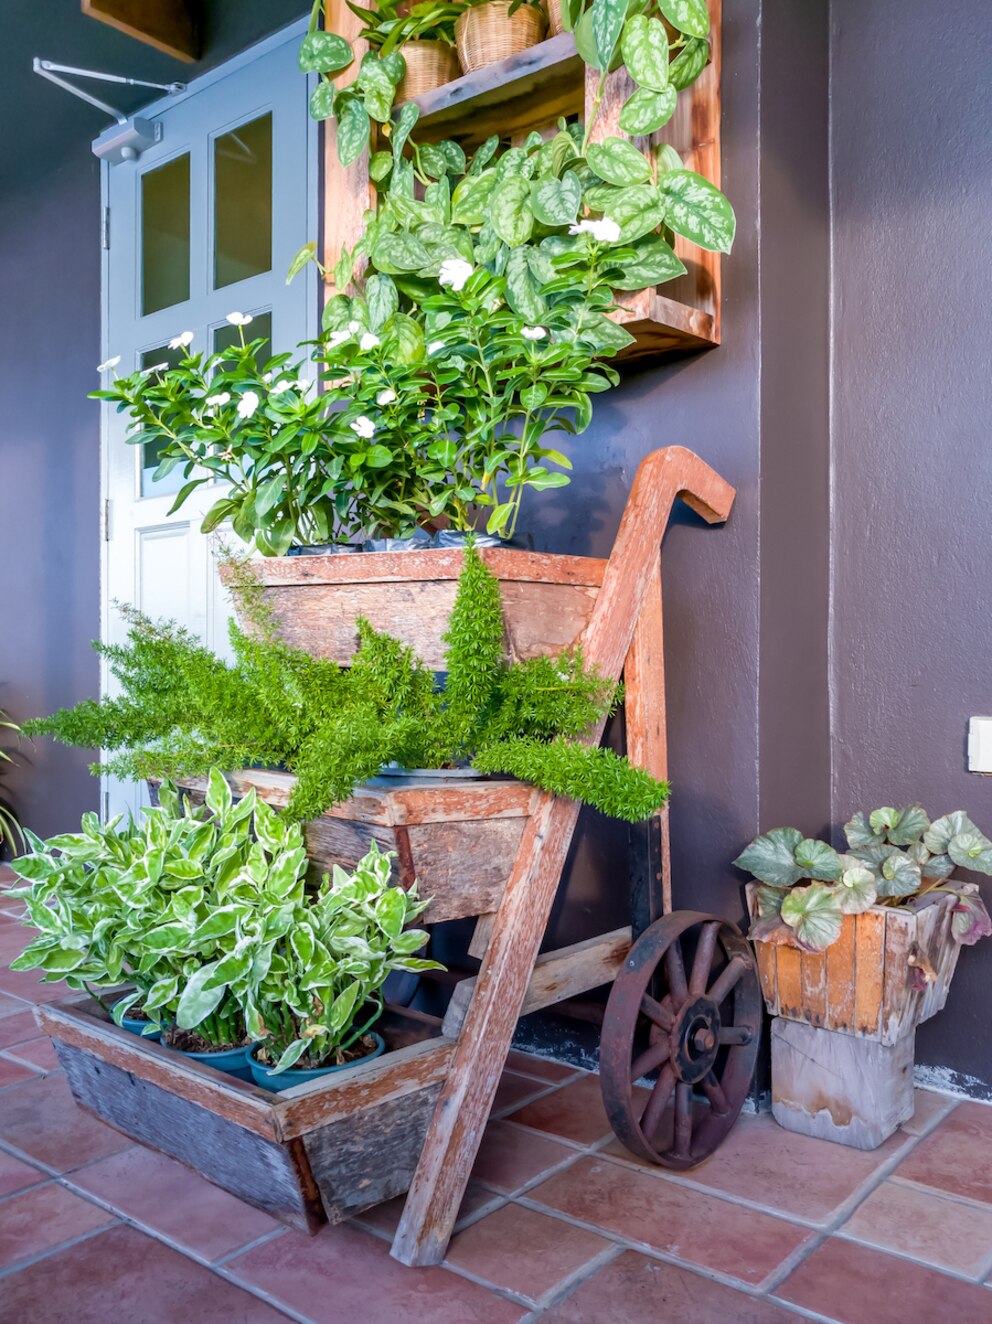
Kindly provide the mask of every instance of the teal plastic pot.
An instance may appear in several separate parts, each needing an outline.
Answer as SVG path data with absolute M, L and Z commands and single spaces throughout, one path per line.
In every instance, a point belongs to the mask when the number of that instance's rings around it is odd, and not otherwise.
M 243 1047 L 217 1052 L 196 1052 L 174 1049 L 184 1056 L 242 1080 L 250 1082 L 254 1077 L 249 1062 L 249 1054 L 254 1045 L 248 1045 Z
M 297 1070 L 289 1069 L 276 1075 L 272 1074 L 270 1068 L 257 1061 L 254 1055 L 255 1045 L 248 1051 L 248 1061 L 251 1072 L 251 1077 L 258 1086 L 271 1092 L 279 1092 L 337 1072 L 345 1071 L 379 1056 L 385 1051 L 385 1043 L 381 1036 L 372 1031 L 366 1031 L 375 1041 L 375 1049 L 361 1058 L 351 1062 L 324 1068 Z
M 158 1041 L 162 1038 L 160 1029 L 147 1034 L 143 1033 L 149 1022 L 139 1018 L 124 1016 L 120 1022 L 121 1026 L 129 1032 L 150 1041 Z M 128 998 L 122 998 L 110 1008 L 112 1013 L 123 1003 L 127 1002 Z

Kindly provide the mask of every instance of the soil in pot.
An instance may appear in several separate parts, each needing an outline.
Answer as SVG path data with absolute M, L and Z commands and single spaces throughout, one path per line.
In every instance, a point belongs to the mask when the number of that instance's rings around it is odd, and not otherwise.
M 145 1031 L 151 1022 L 148 1016 L 140 1006 L 132 1005 L 128 1010 L 128 1014 L 122 1017 L 119 1023 L 128 1032 L 152 1041 L 157 1041 L 161 1039 L 162 1033 L 161 1029 L 156 1029 L 147 1033 Z M 111 1008 L 111 1013 L 127 999 L 122 999 Z
M 163 1042 L 169 1047 L 207 1065 L 242 1080 L 250 1081 L 252 1077 L 248 1056 L 253 1044 L 246 1038 L 239 1044 L 213 1045 L 195 1031 L 173 1026 L 163 1034 Z
M 270 1074 L 272 1063 L 264 1046 L 256 1045 L 249 1051 L 248 1060 L 252 1078 L 257 1085 L 272 1092 L 278 1092 L 344 1070 L 362 1061 L 378 1057 L 385 1051 L 385 1043 L 381 1036 L 369 1030 L 350 1046 L 337 1054 L 339 1061 L 316 1066 L 308 1066 L 309 1058 L 305 1055 L 295 1067 L 275 1075 Z

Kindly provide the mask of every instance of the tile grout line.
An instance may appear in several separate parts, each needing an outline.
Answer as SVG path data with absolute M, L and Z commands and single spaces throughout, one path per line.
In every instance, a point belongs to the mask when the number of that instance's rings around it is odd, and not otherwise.
M 926 1195 L 930 1195 L 956 1203 L 970 1209 L 992 1213 L 992 1202 L 980 1200 L 976 1198 L 962 1194 L 948 1191 L 938 1186 L 895 1175 L 888 1179 L 895 1184 L 916 1191 Z
M 992 1261 L 992 1252 L 988 1253 L 983 1268 L 978 1277 L 972 1277 L 962 1271 L 896 1248 L 892 1246 L 869 1241 L 860 1236 L 839 1229 L 834 1235 L 851 1244 L 856 1245 L 940 1272 L 946 1276 L 970 1285 L 983 1285 Z
M 18 1273 L 50 1258 L 54 1255 L 106 1233 L 114 1227 L 115 1223 L 110 1223 L 59 1243 L 52 1247 L 0 1269 L 0 1282 L 12 1277 Z

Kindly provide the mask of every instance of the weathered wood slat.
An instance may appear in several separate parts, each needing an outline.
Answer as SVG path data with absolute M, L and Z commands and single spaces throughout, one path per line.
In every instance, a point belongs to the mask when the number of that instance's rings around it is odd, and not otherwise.
M 537 958 L 520 1011 L 523 1015 L 599 987 L 612 981 L 629 952 L 632 939 L 631 928 L 627 926 L 604 935 L 588 939 L 564 948 L 542 954 Z M 468 978 L 456 985 L 443 1024 L 445 1037 L 452 1039 L 457 1038 L 461 1032 L 476 985 L 476 979 Z
M 839 939 L 827 949 L 828 1011 L 827 1025 L 829 1029 L 853 1033 L 855 1017 L 855 996 L 856 974 L 855 951 L 855 927 L 852 917 L 843 922 Z
M 420 551 L 362 553 L 357 555 L 261 558 L 251 562 L 262 584 L 267 587 L 298 585 L 345 585 L 453 582 L 458 580 L 464 563 L 464 551 L 449 548 Z M 602 583 L 607 561 L 601 558 L 531 552 L 516 548 L 487 547 L 479 549 L 479 556 L 501 583 L 525 582 L 598 588 Z
M 800 972 L 802 1004 L 811 1023 L 816 1026 L 823 1026 L 828 1018 L 828 1007 L 827 962 L 826 953 L 801 952 Z
M 799 1018 L 802 1001 L 801 954 L 797 949 L 785 946 L 776 947 L 778 1000 L 779 1006 L 779 1014 L 792 1018 Z
M 884 980 L 885 942 L 885 913 L 872 909 L 855 917 L 856 984 L 855 989 L 855 1029 L 863 1035 L 875 1035 L 879 1028 Z

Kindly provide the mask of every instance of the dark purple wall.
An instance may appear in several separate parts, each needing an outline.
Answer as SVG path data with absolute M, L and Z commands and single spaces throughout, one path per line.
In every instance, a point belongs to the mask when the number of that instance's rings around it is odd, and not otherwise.
M 854 809 L 920 801 L 934 816 L 961 807 L 992 833 L 992 781 L 966 771 L 965 742 L 968 716 L 992 712 L 992 398 L 989 236 L 992 186 L 992 8 L 975 0 L 949 0 L 936 12 L 925 0 L 903 0 L 898 6 L 837 0 L 832 4 L 833 256 L 833 612 L 831 636 L 831 697 L 833 712 L 833 819 L 840 825 Z M 961 1074 L 935 1077 L 992 1097 L 990 941 L 964 951 L 945 1012 L 918 1033 L 918 1061 Z M 990 879 L 982 887 L 992 904 Z

